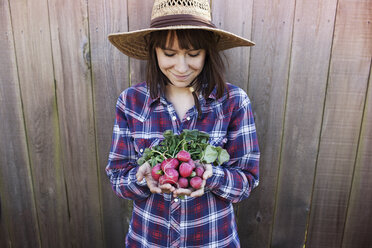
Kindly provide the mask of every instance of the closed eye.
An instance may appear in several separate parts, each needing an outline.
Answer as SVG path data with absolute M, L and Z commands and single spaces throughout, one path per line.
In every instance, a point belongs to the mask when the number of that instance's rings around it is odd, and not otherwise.
M 172 53 L 164 52 L 164 55 L 168 57 L 171 57 L 175 55 L 175 53 Z
M 196 57 L 200 55 L 200 51 L 196 52 L 198 53 L 189 53 L 189 56 L 192 57 Z

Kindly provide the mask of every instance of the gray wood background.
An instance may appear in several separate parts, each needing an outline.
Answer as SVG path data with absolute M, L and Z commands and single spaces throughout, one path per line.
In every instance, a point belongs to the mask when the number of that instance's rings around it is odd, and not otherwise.
M 256 46 L 249 48 L 236 48 L 224 52 L 228 61 L 228 81 L 245 89 L 252 101 L 262 155 L 260 167 L 260 186 L 254 190 L 250 198 L 236 205 L 237 221 L 242 247 L 265 247 L 363 248 L 372 247 L 372 113 L 371 67 L 372 47 L 372 2 L 368 0 L 237 0 L 231 1 L 211 0 L 213 21 L 217 26 L 256 41 Z M 123 89 L 144 80 L 145 63 L 125 56 L 115 49 L 107 40 L 108 33 L 145 28 L 150 23 L 151 0 L 0 0 L 0 202 L 0 247 L 123 247 L 132 207 L 130 201 L 117 198 L 112 191 L 104 171 L 110 146 L 116 100 Z

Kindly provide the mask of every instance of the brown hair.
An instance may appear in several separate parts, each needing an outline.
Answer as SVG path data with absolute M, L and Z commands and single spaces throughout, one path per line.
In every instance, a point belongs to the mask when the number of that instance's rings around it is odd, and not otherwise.
M 153 32 L 147 37 L 147 42 L 149 54 L 149 59 L 147 65 L 147 70 L 146 81 L 149 88 L 151 98 L 155 98 L 165 93 L 165 87 L 170 81 L 161 71 L 158 64 L 155 48 L 159 47 L 165 49 L 167 45 L 168 37 L 168 33 L 170 32 L 169 42 L 172 46 L 176 36 L 178 39 L 180 49 L 205 49 L 206 53 L 204 66 L 201 72 L 189 86 L 192 86 L 195 90 L 193 93 L 195 104 L 198 111 L 198 117 L 201 117 L 201 110 L 196 91 L 197 92 L 201 92 L 204 98 L 207 98 L 216 86 L 216 98 L 218 99 L 222 97 L 226 87 L 224 75 L 225 69 L 224 64 L 217 48 L 218 37 L 216 37 L 211 31 L 192 29 L 182 29 L 170 31 L 165 30 Z

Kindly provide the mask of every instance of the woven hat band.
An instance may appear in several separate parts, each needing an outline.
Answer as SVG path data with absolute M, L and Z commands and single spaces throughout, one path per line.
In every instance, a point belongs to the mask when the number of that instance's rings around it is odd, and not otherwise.
M 205 19 L 201 18 L 200 17 L 188 14 L 177 14 L 175 15 L 168 15 L 155 18 L 151 21 L 150 27 L 153 28 L 160 28 L 174 26 L 182 25 L 201 26 L 215 28 L 217 27 L 211 22 Z

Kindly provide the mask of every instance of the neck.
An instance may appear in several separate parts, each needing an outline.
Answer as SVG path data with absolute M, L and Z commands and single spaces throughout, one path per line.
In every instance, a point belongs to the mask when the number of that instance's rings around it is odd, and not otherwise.
M 166 95 L 167 99 L 171 101 L 172 103 L 172 99 L 176 99 L 179 97 L 183 98 L 186 97 L 191 97 L 192 99 L 192 93 L 189 88 L 189 87 L 182 88 L 173 86 L 174 85 L 168 84 L 166 87 Z
M 177 114 L 181 120 L 183 119 L 188 110 L 192 108 L 194 105 L 194 99 L 192 93 L 189 89 L 188 87 L 184 88 L 175 87 L 171 85 L 170 85 L 166 87 L 166 97 L 169 102 L 171 102 Z

